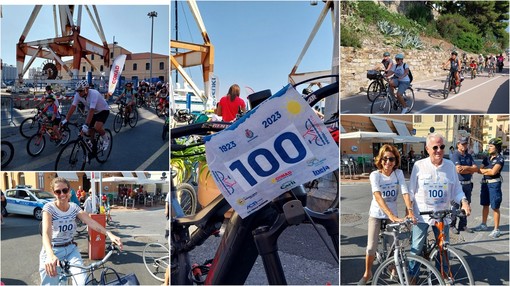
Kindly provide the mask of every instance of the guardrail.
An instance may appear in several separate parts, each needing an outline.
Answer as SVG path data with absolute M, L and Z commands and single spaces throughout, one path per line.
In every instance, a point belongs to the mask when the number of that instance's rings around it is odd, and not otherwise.
M 13 120 L 14 112 L 14 102 L 12 96 L 9 97 L 5 96 L 1 96 L 1 121 L 3 126 L 5 124 L 10 126 L 11 124 L 15 126 L 16 126 Z

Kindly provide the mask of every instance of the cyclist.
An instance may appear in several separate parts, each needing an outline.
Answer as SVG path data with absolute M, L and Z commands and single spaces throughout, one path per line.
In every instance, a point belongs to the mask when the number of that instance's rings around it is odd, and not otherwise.
M 500 73 L 501 73 L 504 65 L 504 58 L 501 52 L 500 54 L 497 58 L 497 65 Z
M 446 69 L 449 63 L 450 67 L 450 73 L 452 73 L 455 77 L 456 85 L 459 86 L 460 84 L 460 80 L 459 71 L 461 70 L 462 66 L 460 59 L 457 58 L 458 53 L 456 51 L 452 51 L 451 53 L 451 57 L 443 64 L 443 68 Z M 453 88 L 452 86 L 449 88 Z
M 135 98 L 137 93 L 136 92 L 132 87 L 132 83 L 128 81 L 125 85 L 125 89 L 124 89 L 119 97 L 116 101 L 117 104 L 119 101 L 123 101 L 126 105 L 126 108 L 124 112 L 126 118 L 131 113 L 132 109 L 135 105 Z
M 468 216 L 470 215 L 471 209 L 468 201 L 462 189 L 455 166 L 452 161 L 443 159 L 445 145 L 443 136 L 437 133 L 430 133 L 426 139 L 426 150 L 430 157 L 419 160 L 414 164 L 410 178 L 409 188 L 409 192 L 413 198 L 413 212 L 417 219 L 418 223 L 412 227 L 412 238 L 411 253 L 417 255 L 422 253 L 427 236 L 427 231 L 430 224 L 433 228 L 436 241 L 439 231 L 434 225 L 434 221 L 429 219 L 429 215 L 420 215 L 420 211 L 435 211 L 448 209 L 450 205 L 450 201 L 461 202 L 462 206 Z M 449 241 L 449 225 L 447 224 L 444 229 L 446 236 L 446 241 Z M 412 262 L 411 265 L 412 273 L 416 273 L 416 269 Z
M 402 107 L 402 114 L 408 113 L 409 109 L 408 109 L 405 101 L 402 95 L 404 94 L 405 90 L 409 87 L 410 83 L 410 79 L 408 75 L 409 71 L 409 67 L 403 63 L 404 58 L 403 54 L 397 54 L 395 57 L 396 64 L 392 66 L 391 70 L 386 74 L 386 79 L 394 75 L 393 79 L 389 81 L 390 87 L 390 92 L 395 95 L 394 88 L 398 88 L 396 93 L 397 99 L 400 103 Z
M 373 275 L 371 269 L 375 259 L 375 255 L 377 248 L 379 232 L 384 221 L 399 222 L 404 221 L 398 215 L 397 199 L 399 190 L 403 197 L 407 209 L 410 209 L 410 215 L 412 218 L 411 200 L 408 191 L 403 172 L 399 169 L 400 161 L 400 153 L 396 147 L 385 143 L 379 150 L 379 154 L 375 158 L 375 165 L 378 170 L 374 171 L 370 174 L 370 180 L 372 191 L 372 201 L 370 207 L 368 223 L 368 231 L 365 264 L 365 271 L 362 278 L 359 280 L 358 285 L 366 285 Z
M 493 74 L 496 73 L 496 57 L 491 54 L 489 58 L 489 68 L 492 69 Z
M 484 65 L 485 61 L 483 56 L 484 55 L 480 54 L 479 53 L 478 60 L 479 73 L 481 73 L 484 67 Z
M 138 90 L 137 96 L 140 98 L 144 101 L 146 100 L 146 94 L 148 91 L 148 84 L 143 80 L 142 80 L 139 85 Z
M 54 95 L 49 94 L 46 98 L 46 105 L 38 116 L 39 118 L 43 116 L 44 115 L 51 125 L 53 130 L 51 138 L 57 142 L 61 141 L 61 135 L 59 131 L 59 125 L 61 121 L 61 116 L 58 110 L 58 106 L 55 103 L 55 99 Z
M 393 60 L 391 59 L 390 54 L 389 52 L 384 52 L 383 54 L 383 58 L 381 62 L 384 67 L 385 74 L 387 74 L 391 69 L 394 64 Z M 381 69 L 380 64 L 379 62 L 374 68 L 376 70 L 377 70 Z
M 476 78 L 477 64 L 475 60 L 473 59 L 470 64 L 471 71 L 473 74 L 473 78 Z
M 94 89 L 90 89 L 87 80 L 80 80 L 76 85 L 76 94 L 74 95 L 74 99 L 68 113 L 62 123 L 63 124 L 67 123 L 76 109 L 79 102 L 83 103 L 86 107 L 90 108 L 84 124 L 81 129 L 84 134 L 94 138 L 94 130 L 100 134 L 103 140 L 102 146 L 103 150 L 107 150 L 110 143 L 104 128 L 104 124 L 108 118 L 110 112 L 108 103 L 98 91 Z M 94 128 L 90 135 L 89 132 L 90 126 Z
M 163 85 L 159 91 L 157 92 L 156 97 L 158 98 L 158 102 L 157 109 L 161 109 L 163 110 L 168 103 L 167 100 L 168 97 L 169 99 L 169 93 L 166 85 Z
M 66 259 L 72 264 L 82 265 L 83 263 L 79 249 L 73 239 L 76 227 L 76 217 L 80 219 L 92 229 L 109 237 L 111 241 L 118 245 L 122 250 L 122 243 L 119 237 L 108 231 L 102 226 L 90 217 L 78 205 L 69 202 L 70 194 L 70 185 L 68 181 L 60 176 L 51 180 L 51 188 L 55 197 L 55 200 L 44 205 L 42 215 L 42 248 L 39 257 L 39 272 L 41 280 L 41 285 L 59 285 L 59 279 L 57 269 L 58 261 Z M 86 277 L 85 273 L 80 269 L 72 267 L 70 270 L 73 274 L 75 279 L 73 283 L 76 285 L 84 285 Z
M 494 218 L 494 230 L 488 235 L 493 238 L 498 238 L 501 234 L 499 229 L 500 217 L 500 207 L 502 200 L 502 195 L 501 186 L 502 182 L 501 171 L 504 166 L 504 158 L 501 154 L 502 144 L 502 140 L 499 138 L 493 138 L 488 143 L 489 153 L 489 157 L 485 157 L 480 167 L 480 172 L 483 176 L 481 187 L 480 199 L 480 203 L 483 207 L 482 212 L 482 223 L 474 229 L 477 231 L 481 231 L 489 229 L 486 224 L 489 211 L 489 205 L 492 209 Z

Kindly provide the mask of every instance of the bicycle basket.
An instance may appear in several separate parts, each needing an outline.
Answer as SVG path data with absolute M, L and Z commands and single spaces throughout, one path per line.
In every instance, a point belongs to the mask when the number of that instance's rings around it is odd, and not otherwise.
M 103 285 L 140 285 L 140 283 L 134 273 L 127 274 L 121 277 L 118 272 L 111 268 L 107 268 L 101 272 L 101 277 L 100 284 Z M 109 271 L 113 272 L 112 273 L 107 275 L 108 270 Z M 113 277 L 113 279 L 107 279 L 111 277 Z
M 380 78 L 381 76 L 380 72 L 376 70 L 368 70 L 367 73 L 367 78 L 373 80 Z

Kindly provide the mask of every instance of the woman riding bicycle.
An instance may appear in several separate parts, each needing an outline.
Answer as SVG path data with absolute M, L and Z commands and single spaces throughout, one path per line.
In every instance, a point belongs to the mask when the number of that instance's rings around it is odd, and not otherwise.
M 373 196 L 369 212 L 367 244 L 365 262 L 365 271 L 362 278 L 359 280 L 358 285 L 366 285 L 368 281 L 372 278 L 372 273 L 371 269 L 374 261 L 377 248 L 379 232 L 384 221 L 389 220 L 392 222 L 400 222 L 404 220 L 398 217 L 397 199 L 399 190 L 403 197 L 407 209 L 410 210 L 410 217 L 412 218 L 411 198 L 409 196 L 403 172 L 399 167 L 400 163 L 400 153 L 396 147 L 385 143 L 380 149 L 378 155 L 375 159 L 375 165 L 378 169 L 370 174 L 370 179 Z
M 39 272 L 41 279 L 41 285 L 59 285 L 59 279 L 57 269 L 57 265 L 60 260 L 66 259 L 72 264 L 76 264 L 83 265 L 80 252 L 76 244 L 73 240 L 76 229 L 76 216 L 94 230 L 108 236 L 113 243 L 117 244 L 122 250 L 122 244 L 121 240 L 94 220 L 76 204 L 69 202 L 70 194 L 70 184 L 65 178 L 57 177 L 52 180 L 51 185 L 56 200 L 44 205 L 43 209 L 42 228 L 42 248 L 40 254 Z M 85 285 L 85 273 L 80 273 L 81 269 L 71 268 L 71 272 L 75 275 L 74 280 L 75 285 Z
M 409 67 L 403 63 L 404 58 L 403 54 L 397 54 L 395 57 L 396 64 L 392 66 L 391 70 L 387 73 L 385 77 L 388 78 L 394 75 L 393 79 L 389 81 L 390 88 L 390 92 L 395 95 L 394 88 L 398 88 L 397 91 L 396 96 L 402 107 L 402 114 L 408 113 L 409 109 L 403 97 L 404 92 L 407 90 L 410 85 L 410 79 L 408 75 L 409 73 Z
M 456 56 L 458 56 L 458 54 L 455 50 L 451 52 L 451 57 L 444 63 L 443 64 L 443 68 L 446 69 L 449 63 L 450 67 L 450 73 L 451 73 L 455 76 L 456 84 L 458 87 L 460 84 L 460 78 L 459 71 L 461 70 L 462 66 L 460 59 Z
M 135 103 L 136 91 L 132 88 L 132 84 L 133 83 L 129 82 L 125 84 L 125 88 L 122 92 L 118 99 L 117 98 L 116 103 L 123 100 L 126 105 L 125 115 L 126 114 L 130 114 L 132 109 L 135 105 Z

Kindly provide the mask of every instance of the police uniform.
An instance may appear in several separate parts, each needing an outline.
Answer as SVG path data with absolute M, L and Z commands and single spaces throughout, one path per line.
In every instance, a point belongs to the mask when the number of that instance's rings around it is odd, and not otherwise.
M 499 173 L 492 176 L 484 175 L 481 183 L 480 204 L 484 206 L 490 205 L 493 210 L 499 209 L 502 199 L 502 194 L 501 190 L 502 178 L 500 173 Z M 486 168 L 491 169 L 497 164 L 501 165 L 501 170 L 504 165 L 504 157 L 498 153 L 497 155 L 491 158 L 485 157 L 482 163 Z
M 471 204 L 471 198 L 473 186 L 472 179 L 472 174 L 458 174 L 458 178 L 462 187 L 462 189 L 469 203 Z M 458 165 L 463 166 L 467 166 L 472 167 L 470 166 L 476 165 L 471 155 L 466 152 L 463 156 L 457 149 L 452 155 L 451 161 L 457 166 Z M 467 217 L 459 217 L 459 222 L 458 229 L 463 230 L 467 225 Z M 451 226 L 455 226 L 455 221 L 453 221 Z

